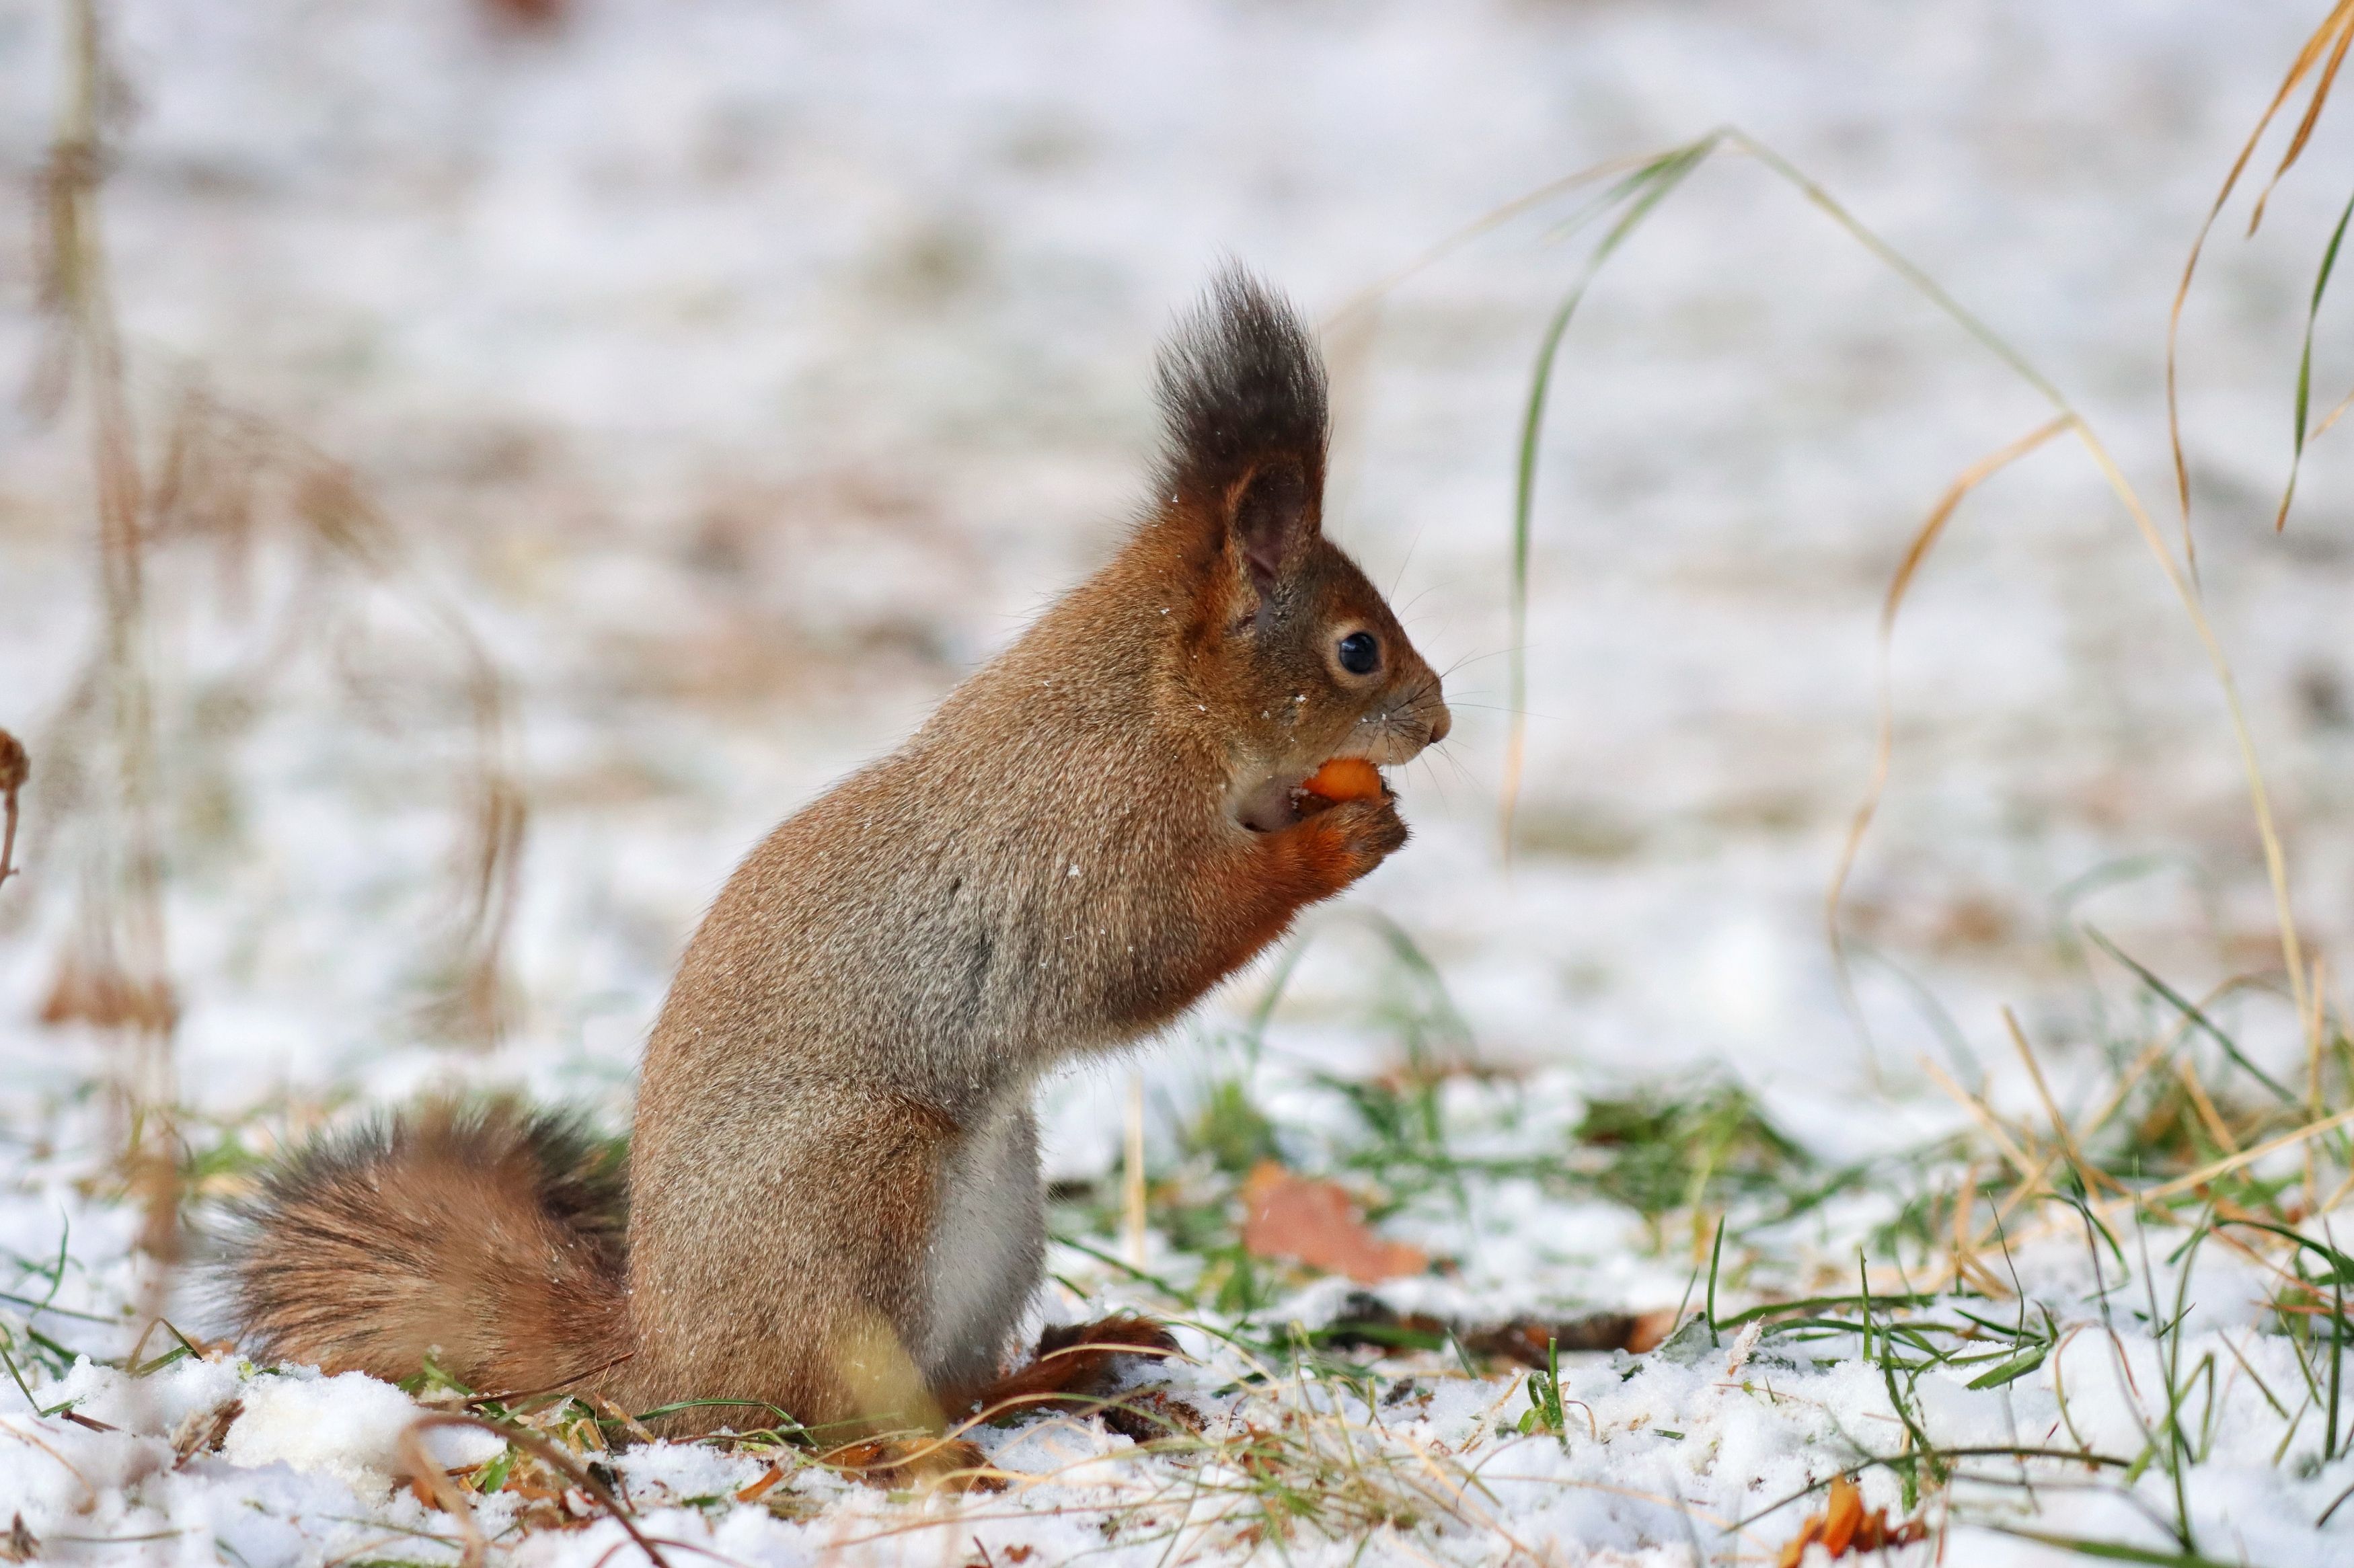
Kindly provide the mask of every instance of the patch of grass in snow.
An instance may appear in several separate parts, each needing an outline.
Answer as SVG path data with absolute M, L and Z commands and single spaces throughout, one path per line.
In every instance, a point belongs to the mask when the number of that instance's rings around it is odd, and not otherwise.
M 1674 1210 L 1723 1209 L 1734 1198 L 1766 1196 L 1794 1200 L 1810 1191 L 1814 1162 L 1805 1150 L 1769 1121 L 1749 1094 L 1736 1084 L 1720 1083 L 1678 1093 L 1655 1086 L 1622 1097 L 1590 1100 L 1575 1135 L 1581 1145 L 1600 1158 L 1587 1176 L 1596 1192 L 1654 1221 Z

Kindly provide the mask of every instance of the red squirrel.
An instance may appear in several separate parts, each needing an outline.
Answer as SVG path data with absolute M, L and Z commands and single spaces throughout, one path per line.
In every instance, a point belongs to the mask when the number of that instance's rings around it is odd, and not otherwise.
M 250 1210 L 228 1277 L 243 1338 L 260 1355 L 398 1380 L 435 1363 L 479 1391 L 593 1391 L 638 1411 L 702 1401 L 664 1419 L 671 1433 L 771 1424 L 774 1411 L 854 1434 L 1104 1387 L 1121 1353 L 1171 1349 L 1161 1326 L 1132 1317 L 1051 1332 L 1027 1367 L 1003 1370 L 1043 1272 L 1044 1227 L 1032 1091 L 1047 1068 L 1149 1037 L 1283 935 L 1302 907 L 1341 892 L 1408 839 L 1388 787 L 1332 801 L 1299 788 L 1335 758 L 1401 765 L 1448 733 L 1443 691 L 1373 585 L 1320 528 L 1329 421 L 1322 360 L 1290 306 L 1245 273 L 1226 270 L 1160 351 L 1156 390 L 1166 429 L 1150 506 L 1114 557 L 953 693 L 899 750 L 855 773 L 783 823 L 734 872 L 694 937 L 649 1041 L 625 1179 L 561 1120 L 504 1109 L 426 1109 L 312 1147 L 276 1169 Z

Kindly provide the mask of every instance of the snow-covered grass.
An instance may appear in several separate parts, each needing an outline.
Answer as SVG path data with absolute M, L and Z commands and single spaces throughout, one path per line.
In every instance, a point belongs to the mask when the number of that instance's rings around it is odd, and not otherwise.
M 111 11 L 126 102 L 62 92 L 63 30 L 0 16 L 0 114 L 12 166 L 103 242 L 42 281 L 9 272 L 5 341 L 37 374 L 0 501 L 0 717 L 33 751 L 20 880 L 0 885 L 0 1556 L 241 1564 L 524 1562 L 1730 1562 L 1775 1558 L 1846 1473 L 1925 1562 L 2334 1563 L 2354 1541 L 2350 1048 L 2331 968 L 2354 924 L 2342 476 L 2317 445 L 2288 535 L 2272 535 L 2297 334 L 2336 206 L 2276 196 L 2270 249 L 2211 249 L 2187 346 L 2202 610 L 2239 675 L 2234 716 L 2183 610 L 2157 354 L 2174 271 L 2232 151 L 2311 19 L 2222 4 L 1984 6 L 1968 22 L 1858 5 L 1298 11 L 1146 5 L 1099 26 L 1013 5 L 970 25 L 918 6 L 582 5 L 537 32 L 390 6 L 213 8 L 153 0 Z M 1132 1307 L 1175 1321 L 1184 1352 L 1105 1409 L 978 1427 L 989 1488 L 898 1493 L 862 1484 L 790 1417 L 697 1445 L 642 1441 L 635 1412 L 249 1365 L 221 1343 L 201 1270 L 220 1209 L 289 1139 L 430 1085 L 521 1089 L 624 1128 L 635 1046 L 693 914 L 752 833 L 905 726 L 1101 542 L 1142 444 L 1143 345 L 1210 246 L 1244 237 L 1313 302 L 1331 305 L 1522 188 L 1731 119 L 1792 155 L 2039 366 L 2117 453 L 2110 477 L 2042 450 L 1934 513 L 1953 476 L 2054 411 L 1948 316 L 1751 156 L 1638 161 L 1582 228 L 1569 191 L 1331 322 L 1342 416 L 1335 523 L 1408 599 L 1465 722 L 1447 758 L 1405 780 L 1414 848 L 1138 1065 L 1143 1127 L 1115 1069 L 1049 1087 L 1055 1245 L 1042 1321 Z M 1267 1160 L 1341 1188 L 1426 1270 L 1360 1287 L 1246 1246 L 1246 1186 Z M 1819 906 L 1874 764 L 1873 620 L 1892 577 L 1910 585 L 1891 652 L 1893 772 L 1846 888 L 1845 969 L 1824 950 Z M 2233 717 L 2268 768 L 2306 968 L 2287 973 Z M 1596 240 L 1609 254 L 1532 422 L 1529 364 Z M 144 574 L 131 610 L 93 586 L 90 514 L 142 519 L 98 554 Z M 119 308 L 128 355 L 120 407 L 88 332 Z M 106 140 L 107 159 L 51 158 L 40 113 Z M 1916 577 L 1904 546 L 1929 516 L 1953 524 Z M 2117 514 L 2120 493 L 2160 497 L 2153 539 Z M 106 1024 L 171 1020 L 139 1054 Z
M 2326 1562 L 2339 1526 L 2317 1523 L 2354 1488 L 2354 1390 L 2345 1387 L 2354 1259 L 2317 1239 L 2281 1245 L 2348 1178 L 2344 1120 L 2274 1097 L 2172 1027 L 2074 1120 L 2011 1120 L 1977 1105 L 1987 1130 L 1837 1169 L 1813 1159 L 1729 1086 L 1604 1098 L 1562 1072 L 1519 1079 L 1441 1062 L 1386 1081 L 1341 1079 L 1264 1052 L 1214 1094 L 1150 1183 L 1145 1252 L 1129 1263 L 1114 1178 L 1061 1188 L 1050 1317 L 1137 1307 L 1179 1323 L 1184 1361 L 1149 1373 L 1105 1411 L 1013 1418 L 972 1429 L 991 1468 L 972 1492 L 885 1493 L 843 1478 L 831 1442 L 777 1418 L 702 1444 L 649 1442 L 629 1413 L 560 1397 L 483 1401 L 426 1370 L 408 1393 L 361 1377 L 262 1367 L 153 1328 L 129 1346 L 137 1281 L 80 1261 L 122 1255 L 84 1230 L 16 1260 L 8 1337 L 24 1404 L 7 1417 L 9 1497 L 43 1541 L 149 1542 L 158 1556 L 240 1561 L 447 1560 L 482 1546 L 565 1563 L 645 1550 L 621 1532 L 623 1510 L 654 1550 L 762 1562 L 930 1560 L 968 1552 L 1129 1562 L 1234 1560 L 1263 1547 L 1298 1561 L 1501 1561 L 1697 1550 L 1710 1562 L 1773 1550 L 1797 1531 L 1834 1475 L 1858 1476 L 1867 1507 L 1925 1524 L 1932 1551 L 1986 1562 L 2020 1544 L 2073 1541 L 2156 1562 Z M 1239 1173 L 1277 1154 L 1368 1198 L 1381 1227 L 1442 1259 L 1437 1272 L 1363 1288 L 1251 1255 L 1237 1244 Z M 1559 1350 L 1516 1365 L 1494 1330 L 1510 1321 L 1531 1345 L 1593 1323 L 1561 1312 L 1567 1283 L 1615 1303 L 1668 1301 L 1681 1326 L 1653 1351 Z M 89 1125 L 66 1115 L 39 1130 L 86 1151 L 47 1171 L 58 1211 L 123 1223 Z M 416 1425 L 424 1410 L 469 1411 L 523 1437 Z M 2317 1080 L 2324 1101 L 2344 1105 L 2349 1062 L 2341 1038 Z M 452 1481 L 437 1499 L 409 1481 L 420 1439 Z

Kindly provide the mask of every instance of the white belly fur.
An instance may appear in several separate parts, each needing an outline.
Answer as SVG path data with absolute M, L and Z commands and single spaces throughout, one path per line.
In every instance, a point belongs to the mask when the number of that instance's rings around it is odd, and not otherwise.
M 1044 1251 L 1043 1191 L 1029 1085 L 1023 1084 L 991 1106 L 948 1156 L 941 1172 L 942 1196 L 928 1250 L 926 1323 L 917 1360 L 933 1387 L 979 1384 L 995 1374 L 1043 1275 Z

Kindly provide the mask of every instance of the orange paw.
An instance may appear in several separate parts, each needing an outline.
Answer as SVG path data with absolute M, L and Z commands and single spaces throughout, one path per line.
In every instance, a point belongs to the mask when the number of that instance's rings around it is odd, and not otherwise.
M 1328 892 L 1336 892 L 1365 875 L 1407 842 L 1410 832 L 1397 812 L 1394 797 L 1343 800 L 1302 821 L 1287 832 L 1301 834 L 1304 855 L 1329 884 Z

